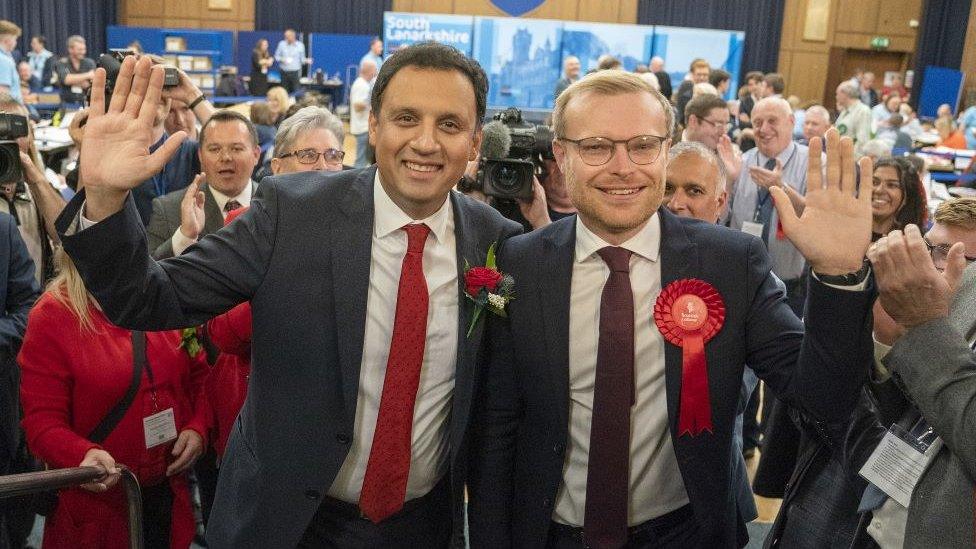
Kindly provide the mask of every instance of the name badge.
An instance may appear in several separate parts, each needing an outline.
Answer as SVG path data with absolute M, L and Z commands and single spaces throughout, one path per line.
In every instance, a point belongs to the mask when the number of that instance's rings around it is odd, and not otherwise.
M 177 432 L 173 407 L 147 417 L 143 419 L 146 448 L 150 449 L 156 446 L 170 442 L 177 438 Z
M 861 476 L 879 488 L 903 507 L 908 508 L 912 494 L 920 478 L 942 446 L 942 440 L 936 437 L 929 445 L 922 438 L 916 439 L 898 426 L 894 424 L 859 472 Z
M 764 225 L 760 223 L 749 221 L 744 221 L 742 227 L 742 232 L 755 236 L 762 239 Z
M 83 93 L 84 90 L 79 86 L 71 86 L 70 91 L 75 94 L 79 94 Z

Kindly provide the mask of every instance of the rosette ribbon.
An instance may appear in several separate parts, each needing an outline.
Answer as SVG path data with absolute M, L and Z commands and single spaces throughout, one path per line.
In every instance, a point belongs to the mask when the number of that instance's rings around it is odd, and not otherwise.
M 681 279 L 673 282 L 663 289 L 654 306 L 654 321 L 666 341 L 682 349 L 682 370 L 678 425 L 679 436 L 688 433 L 694 437 L 705 430 L 713 430 L 708 382 L 707 367 L 704 346 L 723 326 L 725 318 L 725 308 L 723 300 L 713 285 L 698 279 Z

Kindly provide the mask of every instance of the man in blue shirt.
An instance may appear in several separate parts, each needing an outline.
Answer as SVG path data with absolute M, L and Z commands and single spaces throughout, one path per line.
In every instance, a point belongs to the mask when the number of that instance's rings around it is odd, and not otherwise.
M 15 24 L 6 20 L 0 20 L 0 91 L 7 91 L 18 103 L 23 104 L 23 100 L 21 92 L 20 79 L 15 62 L 11 54 L 16 47 L 17 40 L 21 34 L 21 29 Z
M 381 68 L 383 61 L 383 42 L 379 37 L 375 36 L 371 39 L 369 51 L 360 59 L 360 65 L 367 60 L 373 61 L 376 65 L 377 71 Z
M 50 85 L 51 70 L 49 65 L 46 75 L 44 70 L 49 58 L 53 57 L 53 53 L 46 49 L 46 38 L 43 36 L 33 36 L 30 43 L 31 51 L 27 53 L 27 60 L 30 65 L 33 75 L 42 86 Z
M 284 39 L 278 43 L 274 56 L 279 65 L 282 84 L 289 93 L 296 91 L 300 86 L 301 71 L 304 64 L 311 63 L 311 59 L 307 58 L 304 44 L 296 39 L 296 34 L 294 30 L 288 28 L 284 33 Z

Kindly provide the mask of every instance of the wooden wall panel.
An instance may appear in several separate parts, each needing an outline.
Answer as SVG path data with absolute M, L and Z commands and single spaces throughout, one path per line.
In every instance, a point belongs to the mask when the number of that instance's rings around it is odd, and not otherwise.
M 255 0 L 232 0 L 230 10 L 211 10 L 208 6 L 208 0 L 185 0 L 162 2 L 155 0 L 120 0 L 120 22 L 125 25 L 136 26 L 186 28 L 207 28 L 237 30 L 254 30 Z
M 971 8 L 962 59 L 961 66 L 965 72 L 964 91 L 964 106 L 976 105 L 976 2 L 974 2 Z
M 874 33 L 877 25 L 880 0 L 839 0 L 836 10 L 832 10 L 833 14 L 836 19 L 836 28 L 838 32 Z
M 821 101 L 824 94 L 824 83 L 827 77 L 829 53 L 798 51 L 792 53 L 791 71 L 788 80 L 788 94 L 797 96 L 804 100 L 814 100 Z
M 923 0 L 899 0 L 885 2 L 880 10 L 878 23 L 876 31 L 879 35 L 891 35 L 908 36 L 914 39 L 917 33 L 917 27 L 910 27 L 910 20 L 920 22 L 923 11 Z

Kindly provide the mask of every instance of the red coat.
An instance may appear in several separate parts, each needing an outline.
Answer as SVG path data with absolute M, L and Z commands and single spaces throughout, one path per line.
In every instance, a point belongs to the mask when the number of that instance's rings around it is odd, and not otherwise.
M 250 366 L 252 325 L 250 304 L 245 301 L 227 312 L 212 319 L 207 326 L 211 340 L 221 352 L 207 381 L 206 393 L 209 410 L 210 423 L 213 429 L 213 443 L 218 457 L 222 457 L 238 414 L 246 398 Z
M 209 369 L 202 354 L 193 360 L 179 347 L 179 331 L 147 333 L 147 357 L 153 373 L 158 404 L 154 406 L 148 377 L 144 370 L 140 389 L 122 420 L 100 446 L 84 438 L 125 394 L 131 382 L 133 363 L 130 331 L 112 325 L 98 309 L 90 309 L 96 332 L 83 331 L 73 312 L 46 291 L 29 315 L 27 331 L 18 359 L 22 370 L 21 399 L 25 414 L 23 424 L 31 452 L 54 468 L 77 467 L 89 449 L 100 447 L 131 469 L 144 487 L 168 481 L 174 494 L 170 545 L 174 548 L 188 548 L 196 530 L 186 480 L 183 474 L 166 479 L 165 470 L 172 459 L 172 443 L 146 450 L 142 418 L 173 406 L 177 430 L 192 429 L 206 437 L 206 414 L 202 392 Z M 97 494 L 79 489 L 62 490 L 57 509 L 45 522 L 44 549 L 86 547 L 117 548 L 128 547 L 128 528 L 121 483 L 105 494 Z

